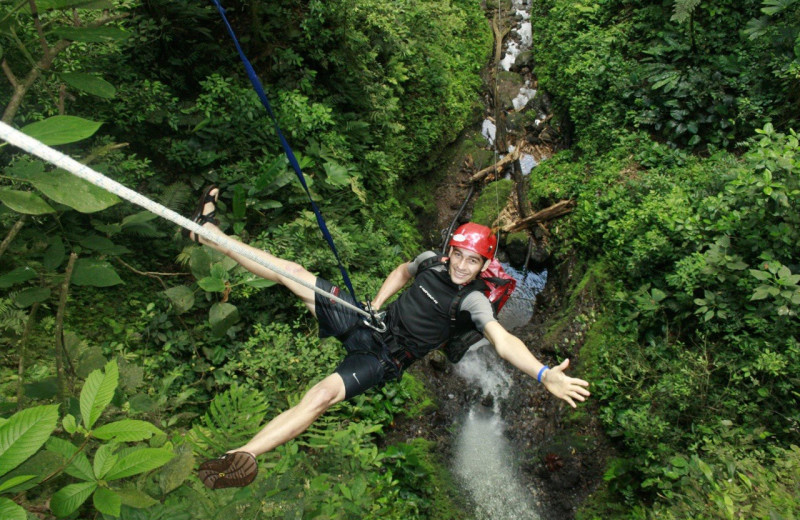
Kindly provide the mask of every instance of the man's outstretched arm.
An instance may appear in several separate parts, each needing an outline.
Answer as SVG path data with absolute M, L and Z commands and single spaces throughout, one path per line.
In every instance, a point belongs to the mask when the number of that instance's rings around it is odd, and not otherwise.
M 385 302 L 405 286 L 412 277 L 408 270 L 409 266 L 409 262 L 405 262 L 393 270 L 388 276 L 383 283 L 372 303 L 373 308 L 377 310 L 381 308 Z
M 497 321 L 492 321 L 485 326 L 484 333 L 487 339 L 492 343 L 500 357 L 507 361 L 531 377 L 537 378 L 544 366 L 528 349 L 520 339 L 510 333 Z M 565 359 L 560 365 L 544 370 L 541 376 L 541 381 L 553 395 L 568 402 L 572 407 L 576 407 L 575 400 L 583 402 L 590 394 L 587 388 L 589 383 L 581 379 L 573 378 L 564 374 L 564 370 L 569 366 L 569 360 Z

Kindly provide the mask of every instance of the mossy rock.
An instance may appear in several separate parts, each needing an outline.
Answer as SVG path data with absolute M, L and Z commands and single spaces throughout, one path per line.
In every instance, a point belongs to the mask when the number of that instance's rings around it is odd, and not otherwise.
M 526 248 L 528 243 L 529 239 L 527 232 L 523 231 L 518 231 L 520 232 L 511 233 L 506 236 L 506 244 L 512 244 L 519 243 L 515 245 L 523 244 Z
M 513 180 L 507 179 L 502 179 L 491 184 L 483 189 L 474 206 L 471 220 L 480 224 L 491 226 L 507 203 L 508 198 L 514 186 Z
M 457 145 L 453 153 L 452 162 L 451 160 L 449 170 L 458 170 L 462 166 L 464 161 L 467 156 L 471 156 L 475 165 L 480 169 L 486 167 L 494 162 L 494 152 L 485 148 L 489 145 L 485 138 L 477 131 L 468 131 Z
M 486 11 L 494 11 L 498 9 L 498 5 L 503 12 L 509 12 L 512 10 L 513 4 L 512 0 L 486 0 Z
M 517 72 L 501 71 L 497 75 L 496 95 L 497 99 L 496 102 L 499 107 L 506 110 L 514 110 L 513 101 L 518 95 L 521 88 L 525 86 L 525 80 Z

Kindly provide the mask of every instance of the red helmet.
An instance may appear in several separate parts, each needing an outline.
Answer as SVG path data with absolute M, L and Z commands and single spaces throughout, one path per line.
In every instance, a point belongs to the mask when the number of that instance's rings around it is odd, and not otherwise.
M 457 247 L 472 251 L 487 259 L 492 259 L 496 251 L 497 239 L 489 227 L 470 222 L 460 226 L 452 236 L 448 244 L 450 246 Z

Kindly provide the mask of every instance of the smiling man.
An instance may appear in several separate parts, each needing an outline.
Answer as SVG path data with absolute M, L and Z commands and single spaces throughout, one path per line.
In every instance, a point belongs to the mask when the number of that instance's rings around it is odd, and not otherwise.
M 227 255 L 255 274 L 284 285 L 301 299 L 318 321 L 320 337 L 334 336 L 341 341 L 346 351 L 345 357 L 333 373 L 314 385 L 297 405 L 276 416 L 246 444 L 200 466 L 199 475 L 204 484 L 213 489 L 244 486 L 253 481 L 257 471 L 256 457 L 298 436 L 333 405 L 400 377 L 406 368 L 446 342 L 451 332 L 451 305 L 458 298 L 457 317 L 483 333 L 501 357 L 528 375 L 543 383 L 546 389 L 572 406 L 589 396 L 587 381 L 564 375 L 569 359 L 552 368 L 543 365 L 516 336 L 509 333 L 495 318 L 489 301 L 481 290 L 480 273 L 487 268 L 496 251 L 496 239 L 489 228 L 471 222 L 459 227 L 449 241 L 449 257 L 438 261 L 434 252 L 423 252 L 412 261 L 401 264 L 389 274 L 372 302 L 373 309 L 378 310 L 395 294 L 412 282 L 386 310 L 387 332 L 379 333 L 365 325 L 360 315 L 302 285 L 216 244 L 201 242 Z M 244 246 L 267 261 L 307 283 L 352 303 L 351 297 L 323 279 L 317 277 L 299 265 L 276 257 L 264 251 Z M 192 220 L 208 229 L 221 234 L 214 217 L 219 190 L 215 186 L 205 190 Z

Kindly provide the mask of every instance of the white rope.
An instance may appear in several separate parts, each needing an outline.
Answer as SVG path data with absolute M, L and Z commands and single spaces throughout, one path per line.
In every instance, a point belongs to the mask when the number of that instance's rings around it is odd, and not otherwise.
M 325 297 L 329 298 L 370 319 L 370 313 L 326 291 L 307 283 L 243 247 L 240 243 L 225 236 L 214 233 L 169 209 L 153 201 L 58 151 L 0 121 L 0 138 L 19 148 L 75 175 L 105 190 L 146 209 L 206 239 L 249 259 L 266 268 Z

